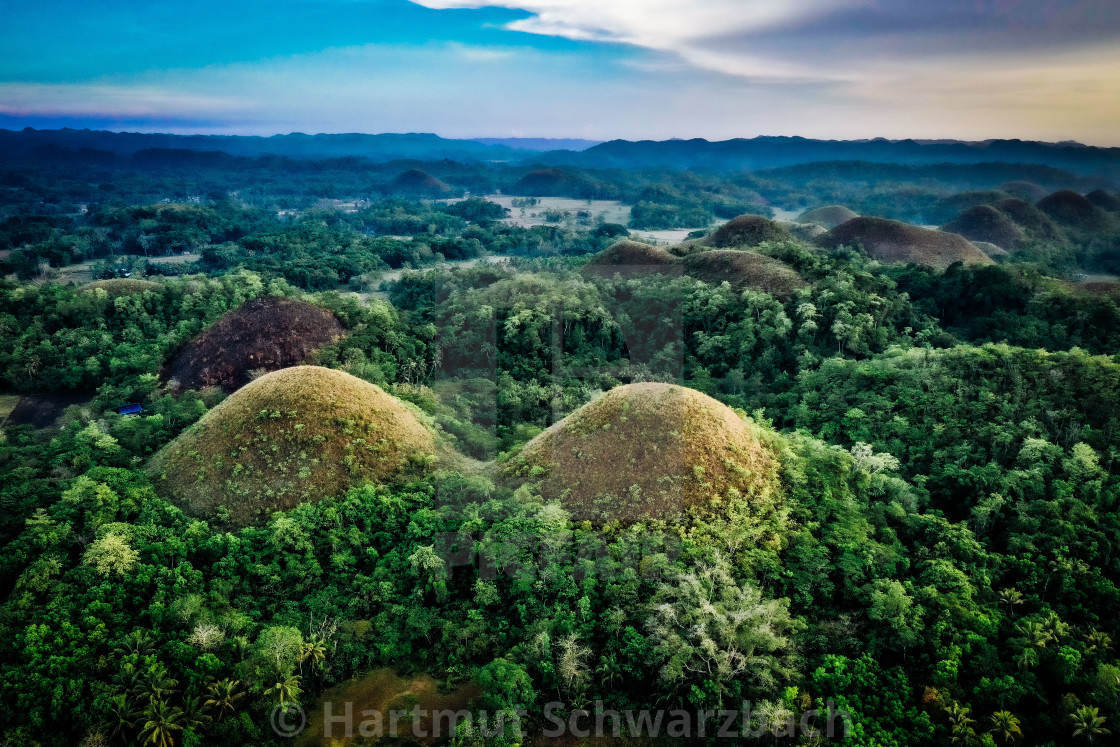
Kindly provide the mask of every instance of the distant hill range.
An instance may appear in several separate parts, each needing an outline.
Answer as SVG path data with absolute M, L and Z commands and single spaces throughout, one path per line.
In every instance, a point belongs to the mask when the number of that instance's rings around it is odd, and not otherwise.
M 814 140 L 797 137 L 759 137 L 712 142 L 701 139 L 657 141 L 610 141 L 577 153 L 549 153 L 542 160 L 555 165 L 566 164 L 602 168 L 646 168 L 707 169 L 721 171 L 750 171 L 809 163 L 852 161 L 916 165 L 945 163 L 966 164 L 1003 162 L 1046 165 L 1080 174 L 1115 177 L 1120 175 L 1120 148 L 1101 148 L 1072 143 L 1055 144 L 1020 140 L 994 140 L 981 142 L 894 140 L 881 139 L 848 141 Z
M 473 138 L 475 142 L 491 145 L 500 145 L 519 150 L 542 152 L 561 150 L 579 152 L 600 144 L 604 141 L 596 140 L 559 138 Z
M 79 151 L 97 151 L 129 156 L 145 151 L 183 150 L 224 153 L 242 157 L 276 156 L 305 159 L 360 157 L 380 162 L 400 160 L 438 161 L 443 159 L 459 161 L 498 161 L 523 160 L 526 152 L 504 145 L 483 143 L 478 141 L 446 139 L 430 133 L 385 134 L 324 134 L 308 135 L 300 133 L 269 136 L 184 135 L 133 133 L 70 129 L 38 130 L 28 128 L 20 131 L 0 130 L 0 153 L 12 156 L 41 154 L 46 157 L 60 149 Z
M 749 171 L 823 162 L 893 163 L 906 165 L 1004 163 L 1039 164 L 1087 176 L 1120 177 L 1120 148 L 1101 148 L 1072 143 L 1049 143 L 1015 140 L 995 140 L 979 142 L 896 140 L 879 139 L 846 141 L 814 140 L 797 137 L 762 137 L 711 142 L 703 139 L 655 141 L 616 140 L 598 144 L 585 140 L 514 138 L 449 139 L 426 133 L 390 134 L 292 134 L 271 136 L 181 135 L 130 133 L 70 129 L 44 130 L 26 129 L 20 131 L 0 130 L 0 159 L 64 157 L 67 152 L 85 151 L 86 156 L 109 153 L 124 157 L 151 150 L 178 150 L 219 152 L 242 157 L 278 156 L 305 159 L 359 157 L 381 162 L 394 160 L 533 163 L 598 168 L 626 168 L 706 169 L 724 172 Z

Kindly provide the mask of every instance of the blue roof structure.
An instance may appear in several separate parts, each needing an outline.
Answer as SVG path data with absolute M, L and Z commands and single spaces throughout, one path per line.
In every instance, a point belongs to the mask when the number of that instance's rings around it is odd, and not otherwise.
M 131 415 L 140 413 L 142 410 L 142 405 L 139 403 L 132 403 L 120 406 L 117 409 L 118 414 L 123 415 Z

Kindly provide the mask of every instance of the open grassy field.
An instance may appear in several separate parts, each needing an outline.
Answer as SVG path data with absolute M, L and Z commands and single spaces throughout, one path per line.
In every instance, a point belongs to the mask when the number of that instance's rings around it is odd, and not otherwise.
M 592 225 L 601 215 L 604 222 L 626 225 L 630 218 L 630 206 L 615 200 L 591 200 L 556 197 L 538 197 L 536 205 L 524 207 L 513 206 L 514 201 L 521 201 L 527 198 L 496 194 L 484 196 L 484 199 L 498 204 L 511 210 L 506 222 L 524 227 L 557 223 L 557 221 L 549 221 L 547 215 L 548 211 L 557 211 L 562 214 L 567 213 L 559 223 L 570 221 L 574 223 L 578 221 L 581 213 L 587 213 L 586 218 Z
M 83 285 L 94 281 L 93 270 L 96 263 L 104 260 L 91 260 L 66 266 L 58 269 L 58 282 L 65 284 L 70 283 Z M 154 257 L 147 258 L 150 264 L 178 265 L 191 263 L 199 260 L 202 255 L 195 253 L 168 256 Z M 143 255 L 117 255 L 116 259 L 128 262 L 143 258 Z

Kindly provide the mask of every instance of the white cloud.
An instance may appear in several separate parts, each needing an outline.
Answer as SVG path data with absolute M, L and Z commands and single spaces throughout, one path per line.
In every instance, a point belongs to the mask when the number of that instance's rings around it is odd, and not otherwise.
M 870 5 L 874 0 L 411 0 L 416 4 L 435 9 L 501 7 L 529 11 L 533 16 L 506 24 L 510 30 L 582 41 L 621 43 L 659 52 L 673 53 L 697 68 L 738 76 L 766 79 L 837 79 L 836 71 L 811 70 L 787 60 L 782 62 L 753 55 L 742 50 L 721 50 L 710 46 L 707 40 L 732 35 L 752 35 L 803 21 L 833 11 Z

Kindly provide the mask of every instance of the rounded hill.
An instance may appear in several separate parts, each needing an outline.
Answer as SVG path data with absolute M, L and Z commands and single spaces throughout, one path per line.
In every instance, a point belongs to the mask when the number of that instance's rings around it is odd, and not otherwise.
M 231 391 L 247 383 L 252 377 L 253 372 L 278 370 L 302 363 L 314 352 L 342 336 L 346 330 L 331 311 L 302 301 L 286 298 L 268 297 L 251 300 L 225 315 L 182 348 L 167 367 L 165 377 L 185 389 L 197 389 L 207 386 L 218 386 Z
M 800 223 L 781 221 L 778 223 L 797 239 L 805 242 L 812 243 L 817 237 L 826 233 L 828 229 L 818 223 Z
M 388 185 L 391 192 L 415 195 L 442 196 L 452 191 L 452 187 L 424 170 L 413 168 L 405 171 L 396 176 Z
M 1079 193 L 1071 190 L 1060 190 L 1040 200 L 1037 205 L 1039 209 L 1059 224 L 1078 230 L 1096 231 L 1110 228 L 1110 217 L 1092 202 Z
M 1101 209 L 1111 212 L 1120 212 L 1120 199 L 1102 189 L 1098 189 L 1086 195 L 1086 199 L 1091 203 Z
M 580 408 L 533 439 L 503 467 L 503 475 L 511 481 L 532 481 L 546 499 L 556 499 L 579 520 L 630 523 L 641 520 L 683 518 L 713 512 L 721 501 L 740 499 L 770 503 L 778 494 L 778 461 L 764 442 L 760 428 L 721 403 L 697 391 L 669 384 L 643 383 L 618 387 Z
M 703 242 L 708 245 L 718 248 L 726 248 L 748 246 L 756 246 L 766 241 L 787 241 L 792 239 L 791 234 L 775 222 L 762 216 L 746 214 L 734 218 L 715 229 Z
M 161 287 L 159 283 L 149 280 L 129 278 L 114 278 L 95 281 L 82 286 L 81 291 L 104 290 L 109 296 L 113 297 L 137 294 L 149 291 L 159 291 Z
M 815 223 L 827 229 L 831 229 L 854 218 L 858 217 L 858 213 L 844 206 L 838 205 L 830 205 L 809 210 L 803 213 L 798 220 L 803 223 Z
M 569 196 L 583 191 L 585 181 L 574 176 L 563 169 L 555 168 L 546 168 L 531 171 L 522 176 L 511 188 L 510 194 L 534 196 Z
M 308 501 L 337 495 L 356 484 L 389 480 L 416 460 L 434 454 L 434 435 L 410 409 L 378 387 L 341 371 L 312 366 L 297 366 L 262 376 L 231 395 L 152 458 L 146 468 L 160 494 L 182 503 L 188 512 L 243 526 Z
M 679 260 L 664 249 L 650 245 L 630 240 L 622 240 L 597 254 L 584 268 L 585 272 L 595 274 L 612 274 L 628 267 L 627 272 L 659 271 L 666 268 L 679 266 Z
M 780 298 L 787 298 L 797 289 L 806 285 L 793 268 L 781 261 L 752 251 L 734 250 L 712 250 L 689 254 L 681 260 L 688 275 L 708 283 L 717 284 L 727 281 L 734 288 L 741 290 L 749 288 L 763 291 Z
M 830 248 L 857 243 L 861 243 L 867 253 L 872 257 L 884 262 L 911 263 L 926 265 L 938 269 L 944 269 L 955 262 L 960 261 L 970 265 L 985 265 L 994 263 L 991 259 L 961 235 L 923 228 L 896 221 L 879 218 L 861 217 L 846 222 L 817 239 L 819 245 Z
M 1020 227 L 1036 238 L 1047 240 L 1061 240 L 1061 232 L 1051 219 L 1037 207 L 1033 204 L 1017 198 L 1010 198 L 999 202 L 995 206 L 998 210 L 1007 216 Z
M 961 235 L 973 242 L 986 242 L 1000 247 L 1005 250 L 1013 251 L 1021 245 L 1024 239 L 1023 231 L 1006 215 L 995 208 L 987 205 L 971 207 L 959 215 L 956 219 L 942 227 L 943 231 Z
M 1014 180 L 1002 184 L 999 189 L 1017 198 L 1034 203 L 1046 196 L 1047 192 L 1042 186 L 1032 182 L 1020 180 Z

